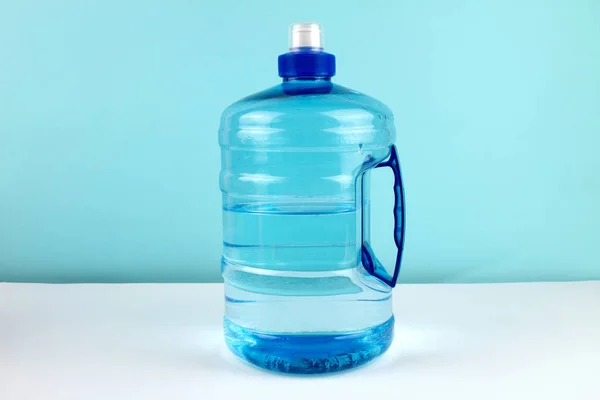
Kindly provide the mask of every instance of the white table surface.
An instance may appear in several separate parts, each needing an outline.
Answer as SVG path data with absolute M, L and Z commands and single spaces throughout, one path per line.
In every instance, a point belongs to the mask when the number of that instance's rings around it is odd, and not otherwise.
M 537 399 L 600 400 L 600 280 L 595 282 L 446 285 L 400 285 L 395 291 L 396 337 L 391 349 L 378 360 L 363 368 L 335 375 L 309 378 L 269 374 L 242 363 L 227 351 L 222 339 L 221 320 L 223 309 L 222 284 L 53 285 L 0 283 L 0 399 L 76 399 L 80 400 L 111 399 L 280 399 L 478 399 Z

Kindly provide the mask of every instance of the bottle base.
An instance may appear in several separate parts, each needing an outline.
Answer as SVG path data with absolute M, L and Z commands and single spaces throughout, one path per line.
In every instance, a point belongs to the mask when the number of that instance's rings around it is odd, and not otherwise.
M 394 316 L 384 323 L 368 329 L 353 332 L 325 334 L 278 334 L 261 332 L 241 327 L 224 318 L 225 341 L 229 349 L 237 356 L 247 362 L 260 368 L 276 372 L 296 374 L 318 374 L 342 371 L 360 366 L 367 363 L 385 352 L 389 347 L 393 338 Z

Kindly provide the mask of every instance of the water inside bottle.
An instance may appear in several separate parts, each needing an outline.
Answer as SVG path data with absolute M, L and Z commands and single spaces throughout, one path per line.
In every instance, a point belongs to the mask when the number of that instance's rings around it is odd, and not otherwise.
M 226 310 L 226 331 L 229 335 L 229 344 L 237 343 L 248 352 L 247 341 L 257 342 L 256 336 L 269 335 L 271 339 L 263 345 L 273 346 L 284 336 L 290 349 L 295 340 L 308 340 L 318 338 L 318 342 L 343 343 L 348 334 L 360 339 L 379 337 L 369 330 L 392 319 L 390 288 L 374 279 L 360 268 L 360 248 L 356 240 L 360 219 L 354 203 L 317 202 L 299 199 L 294 202 L 241 204 L 224 210 L 224 248 L 222 265 L 225 282 Z M 271 358 L 262 360 L 286 368 L 294 368 L 282 358 L 273 359 L 273 353 L 269 352 Z M 346 348 L 348 358 L 343 365 L 355 363 L 366 358 L 368 351 L 354 360 Z M 316 357 L 307 357 L 304 362 L 315 362 Z M 381 343 L 373 343 L 378 350 Z M 303 351 L 301 345 L 296 351 Z

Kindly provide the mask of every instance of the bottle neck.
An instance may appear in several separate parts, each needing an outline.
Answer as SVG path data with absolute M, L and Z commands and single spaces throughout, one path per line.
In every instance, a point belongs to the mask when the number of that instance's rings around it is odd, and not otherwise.
M 284 77 L 281 85 L 285 93 L 289 95 L 312 94 L 326 94 L 331 92 L 333 88 L 333 84 L 330 76 L 295 76 L 293 77 Z
M 299 76 L 297 77 L 285 77 L 283 78 L 283 82 L 299 82 L 306 83 L 313 82 L 317 83 L 322 82 L 329 82 L 331 81 L 331 77 L 327 76 Z

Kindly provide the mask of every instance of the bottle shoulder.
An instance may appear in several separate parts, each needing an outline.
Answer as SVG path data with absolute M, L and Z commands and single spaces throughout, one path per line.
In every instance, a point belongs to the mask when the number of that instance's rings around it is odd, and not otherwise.
M 244 98 L 230 105 L 222 114 L 220 128 L 220 144 L 240 145 L 245 144 L 267 146 L 299 146 L 302 142 L 302 147 L 354 145 L 384 147 L 393 143 L 395 139 L 394 117 L 390 109 L 380 101 L 357 91 L 330 82 L 287 85 L 285 82 Z M 321 132 L 321 135 L 312 135 L 309 141 L 306 137 L 307 132 Z
M 393 118 L 393 113 L 384 103 L 372 97 L 347 87 L 329 82 L 325 87 L 295 87 L 287 88 L 285 83 L 279 84 L 245 97 L 228 106 L 222 114 L 222 118 L 238 117 L 246 113 L 261 110 L 285 109 L 293 107 L 297 112 L 305 108 L 309 111 L 320 111 L 324 109 L 340 108 L 347 109 L 357 108 L 368 112 Z

